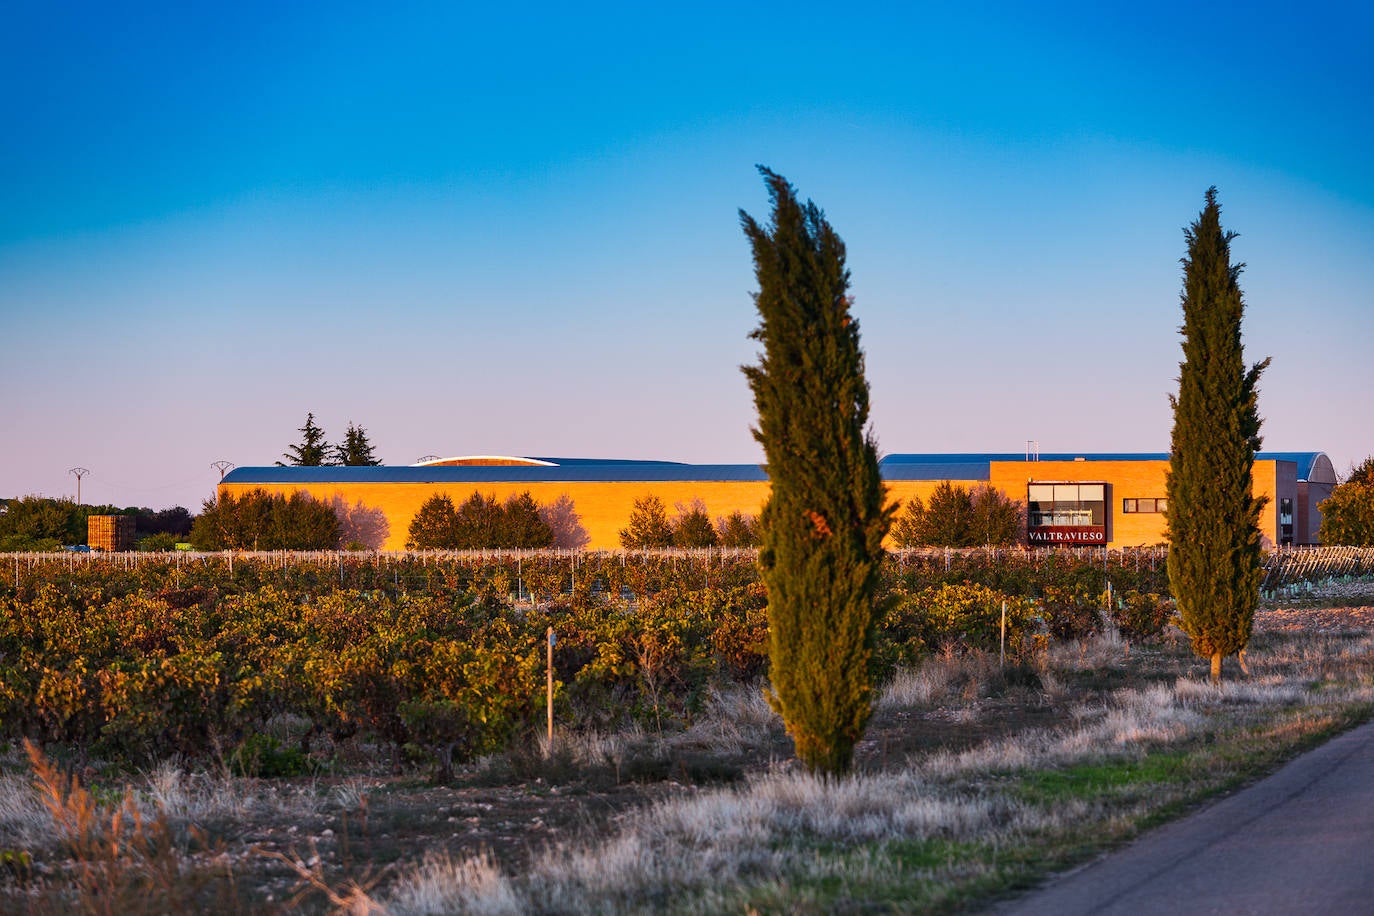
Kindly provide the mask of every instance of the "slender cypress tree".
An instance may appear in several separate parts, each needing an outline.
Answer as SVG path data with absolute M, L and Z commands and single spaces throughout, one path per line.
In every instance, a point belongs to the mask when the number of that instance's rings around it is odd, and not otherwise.
M 883 542 L 895 507 L 887 505 L 877 463 L 876 444 L 867 429 L 869 400 L 857 322 L 851 314 L 844 244 L 813 203 L 800 204 L 789 182 L 761 166 L 773 207 L 771 224 L 765 228 L 741 210 L 741 225 L 753 248 L 760 325 L 751 335 L 764 346 L 759 365 L 744 368 L 759 414 L 754 435 L 764 449 L 772 493 L 761 513 L 762 539 L 759 563 L 768 595 L 772 703 L 783 719 L 800 759 L 811 771 L 835 776 L 847 772 L 871 711 L 871 664 L 875 627 L 875 592 Z
M 1206 204 L 1197 221 L 1185 233 L 1182 345 L 1178 396 L 1170 396 L 1174 414 L 1170 467 L 1167 479 L 1168 574 L 1183 626 L 1198 656 L 1210 659 L 1212 681 L 1220 682 L 1223 656 L 1243 651 L 1249 641 L 1262 573 L 1260 513 L 1267 499 L 1254 496 L 1252 474 L 1254 455 L 1261 445 L 1257 382 L 1268 358 L 1246 369 L 1241 340 L 1243 300 L 1237 278 L 1245 265 L 1230 263 L 1230 243 L 1236 234 L 1222 229 L 1215 187 L 1206 193 Z

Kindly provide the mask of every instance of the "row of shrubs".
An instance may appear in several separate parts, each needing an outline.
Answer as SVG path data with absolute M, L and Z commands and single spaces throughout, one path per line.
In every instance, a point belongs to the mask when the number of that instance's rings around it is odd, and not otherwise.
M 392 563 L 320 558 L 318 562 L 210 559 L 175 563 L 15 564 L 14 580 L 0 587 L 0 738 L 64 742 L 143 763 L 171 754 L 196 755 L 210 748 L 241 760 L 275 719 L 302 721 L 298 753 L 305 759 L 325 735 L 337 741 L 356 736 L 390 745 L 398 765 L 408 751 L 421 751 L 445 778 L 456 762 L 503 747 L 543 721 L 545 633 L 555 630 L 556 717 L 563 727 L 605 729 L 632 719 L 654 726 L 691 719 L 713 685 L 752 682 L 767 673 L 767 599 L 747 554 L 711 557 L 592 555 L 564 557 L 414 557 Z M 879 676 L 937 650 L 997 650 L 1005 604 L 1007 651 L 1015 657 L 1047 638 L 1076 638 L 1101 627 L 1104 606 L 1122 631 L 1141 639 L 1160 630 L 1169 606 L 1158 594 L 1128 589 L 1105 601 L 1101 568 L 1079 561 L 1035 567 L 1054 581 L 1035 596 L 973 581 L 947 581 L 955 564 L 937 557 L 907 558 L 905 565 L 889 561 L 875 669 Z

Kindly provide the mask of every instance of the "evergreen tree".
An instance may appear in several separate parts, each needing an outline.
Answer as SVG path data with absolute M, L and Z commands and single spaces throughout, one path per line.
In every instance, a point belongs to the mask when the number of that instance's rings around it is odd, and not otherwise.
M 1023 519 L 1021 505 L 987 483 L 977 485 L 971 490 L 962 485 L 944 481 L 936 486 L 928 505 L 924 505 L 918 497 L 913 498 L 905 515 L 894 525 L 893 536 L 899 546 L 977 547 L 1011 545 L 1021 539 Z
M 426 500 L 412 519 L 409 526 L 406 545 L 407 549 L 450 549 L 455 545 L 456 511 L 450 497 L 445 493 L 438 493 Z
M 933 489 L 928 503 L 914 496 L 892 528 L 893 541 L 900 547 L 966 547 L 1014 544 L 1020 539 L 1022 527 L 1021 505 L 990 485 L 982 484 L 971 490 L 961 484 L 943 480 Z
M 338 546 L 340 524 L 331 505 L 314 499 L 303 491 L 295 491 L 289 497 L 282 494 L 254 490 L 237 497 L 230 493 L 222 494 L 218 499 L 206 500 L 191 529 L 190 540 L 200 550 L 236 549 L 255 550 L 310 550 L 333 549 Z
M 332 550 L 338 548 L 340 527 L 338 518 L 330 504 L 316 499 L 303 490 L 296 490 L 284 499 L 276 498 L 270 518 L 269 535 L 258 549 L 272 550 Z
M 892 518 L 879 472 L 875 442 L 867 431 L 869 400 L 857 322 L 851 314 L 844 244 L 813 203 L 800 204 L 789 182 L 761 167 L 772 201 L 772 223 L 765 228 L 741 210 L 742 227 L 752 246 L 758 290 L 754 297 L 761 324 L 751 335 L 764 346 L 759 365 L 744 368 L 759 412 L 755 437 L 763 447 L 772 490 L 761 514 L 762 540 L 759 562 L 768 597 L 771 703 L 781 715 L 801 761 L 811 772 L 845 774 L 871 713 L 873 651 L 876 622 L 875 594 L 884 539 Z
M 1170 467 L 1167 479 L 1168 575 L 1183 627 L 1199 657 L 1210 659 L 1212 681 L 1220 682 L 1223 656 L 1244 651 L 1249 640 L 1262 577 L 1261 536 L 1258 520 L 1266 498 L 1254 496 L 1252 476 L 1254 455 L 1261 445 L 1257 382 L 1269 359 L 1246 368 L 1240 335 L 1244 304 L 1237 278 L 1245 265 L 1230 263 L 1230 243 L 1236 234 L 1222 229 L 1215 188 L 1210 188 L 1200 217 L 1185 233 L 1182 345 L 1178 396 L 1170 396 L 1174 414 Z
M 619 536 L 622 547 L 629 549 L 661 549 L 673 546 L 672 530 L 666 516 L 666 511 L 663 501 L 657 496 L 651 494 L 634 501 L 628 527 L 620 531 Z
M 689 505 L 677 504 L 678 514 L 671 524 L 673 546 L 683 548 L 701 548 L 717 546 L 718 536 L 702 500 L 698 499 Z
M 321 466 L 329 464 L 334 453 L 325 439 L 324 432 L 314 423 L 313 412 L 307 414 L 306 424 L 298 430 L 303 434 L 301 444 L 289 446 L 288 450 L 283 456 L 287 461 L 277 461 L 276 466 Z
M 485 495 L 475 491 L 456 511 L 454 527 L 454 548 L 468 550 L 492 548 L 499 545 L 503 520 L 502 506 L 493 495 Z
M 735 510 L 727 516 L 715 520 L 719 545 L 727 548 L 752 548 L 758 546 L 759 539 L 757 518 Z
M 972 512 L 969 525 L 970 546 L 1004 546 L 1014 544 L 1022 539 L 1023 523 L 1022 504 L 1012 499 L 993 486 L 985 483 L 975 487 L 971 494 Z
M 550 547 L 554 545 L 554 532 L 541 515 L 539 507 L 529 492 L 525 491 L 508 498 L 503 508 L 498 544 L 492 546 L 510 549 L 530 549 Z
M 379 466 L 383 463 L 375 456 L 373 447 L 369 440 L 365 429 L 350 422 L 344 440 L 335 447 L 334 463 L 343 466 Z
M 898 548 L 907 548 L 927 546 L 927 534 L 925 528 L 925 502 L 918 496 L 913 496 L 904 506 L 895 520 L 891 530 L 893 541 Z
M 973 543 L 972 526 L 974 508 L 972 496 L 967 488 L 946 480 L 938 483 L 932 491 L 928 503 L 917 496 L 909 501 L 903 514 L 897 519 L 893 529 L 893 541 L 900 547 L 955 547 L 968 546 Z

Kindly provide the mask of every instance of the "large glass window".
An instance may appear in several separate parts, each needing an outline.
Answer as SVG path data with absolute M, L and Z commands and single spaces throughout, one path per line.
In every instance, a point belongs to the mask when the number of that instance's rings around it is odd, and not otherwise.
M 1028 519 L 1030 527 L 1091 526 L 1105 526 L 1105 483 L 1033 483 L 1028 485 Z

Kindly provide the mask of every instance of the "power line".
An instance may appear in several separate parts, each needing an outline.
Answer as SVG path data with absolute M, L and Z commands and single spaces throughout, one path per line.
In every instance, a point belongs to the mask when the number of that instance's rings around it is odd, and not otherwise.
M 83 467 L 75 467 L 68 469 L 68 473 L 75 475 L 78 483 L 77 496 L 77 505 L 81 506 L 81 483 L 83 476 L 90 474 L 91 472 Z

